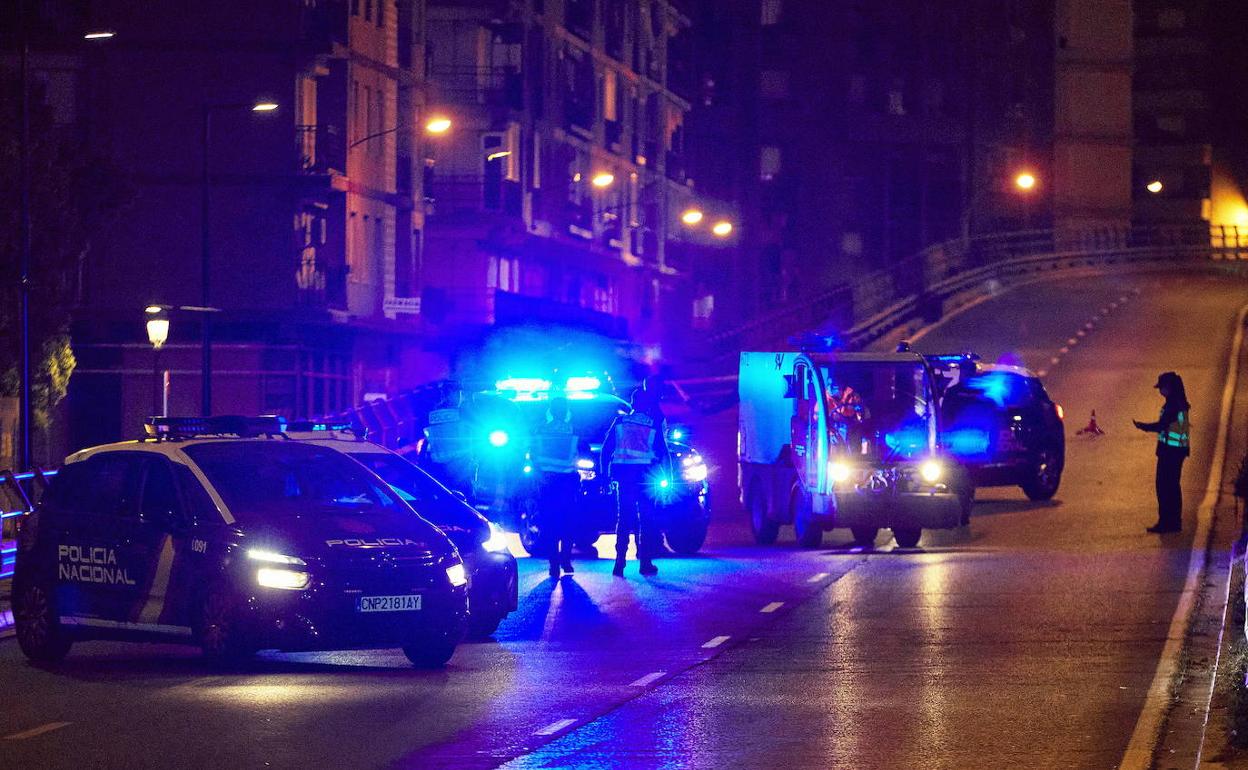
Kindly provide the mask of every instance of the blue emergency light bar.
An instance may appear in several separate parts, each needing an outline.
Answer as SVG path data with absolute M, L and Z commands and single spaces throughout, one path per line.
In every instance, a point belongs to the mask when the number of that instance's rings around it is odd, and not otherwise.
M 145 424 L 146 435 L 157 440 L 183 439 L 201 436 L 235 435 L 241 437 L 273 436 L 283 433 L 285 429 L 285 419 L 275 415 L 267 415 L 252 417 L 230 415 L 209 417 L 151 417 Z
M 286 425 L 286 432 L 349 432 L 362 434 L 366 431 L 362 426 L 348 421 L 336 422 L 320 422 L 303 420 L 292 422 Z
M 572 400 L 592 400 L 603 387 L 602 379 L 591 375 L 567 376 L 562 389 L 557 388 L 552 380 L 538 377 L 508 377 L 495 381 L 495 391 L 506 395 L 513 401 L 541 401 L 560 395 Z

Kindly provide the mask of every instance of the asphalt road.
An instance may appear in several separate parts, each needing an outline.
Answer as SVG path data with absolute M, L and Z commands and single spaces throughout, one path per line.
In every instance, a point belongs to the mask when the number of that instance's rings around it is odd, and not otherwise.
M 884 532 L 870 554 L 844 548 L 848 533 L 831 533 L 823 550 L 797 551 L 787 530 L 776 547 L 755 547 L 734 501 L 733 411 L 696 425 L 715 467 L 718 517 L 704 555 L 663 560 L 658 578 L 613 579 L 608 561 L 578 561 L 576 577 L 550 582 L 540 564 L 524 559 L 520 611 L 505 622 L 493 642 L 463 645 L 445 672 L 415 672 L 399 652 L 265 655 L 244 670 L 223 673 L 204 668 L 192 649 L 152 645 L 84 643 L 60 666 L 44 670 L 26 664 L 12 640 L 0 641 L 0 767 L 171 766 L 626 767 L 1114 767 L 1121 757 L 1151 681 L 1186 570 L 1193 514 L 1206 481 L 1233 319 L 1246 297 L 1243 285 L 1201 277 L 1096 279 L 1032 285 L 977 306 L 929 334 L 916 347 L 925 351 L 976 349 L 988 359 L 1011 357 L 1047 373 L 1046 386 L 1066 410 L 1069 442 L 1066 478 L 1054 504 L 1032 505 L 1016 490 L 982 491 L 970 530 L 926 533 L 918 551 L 896 551 Z M 1154 420 L 1161 403 L 1151 385 L 1165 368 L 1183 374 L 1192 404 L 1194 454 L 1185 471 L 1187 529 L 1180 535 L 1153 537 L 1152 437 L 1132 430 L 1130 418 Z M 1108 435 L 1088 440 L 1073 435 L 1094 408 Z

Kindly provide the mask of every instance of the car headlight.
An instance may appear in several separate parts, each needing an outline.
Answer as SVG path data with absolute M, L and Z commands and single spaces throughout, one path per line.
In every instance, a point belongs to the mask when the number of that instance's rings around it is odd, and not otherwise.
M 594 460 L 589 458 L 579 458 L 576 463 L 578 470 L 585 470 L 592 471 L 596 469 L 596 464 Z
M 490 521 L 489 526 L 490 533 L 488 538 L 481 544 L 483 549 L 489 552 L 498 553 L 508 551 L 508 541 L 505 532 Z
M 851 475 L 852 470 L 850 465 L 844 461 L 834 460 L 828 463 L 828 476 L 834 484 L 839 484 L 848 481 Z
M 488 440 L 491 446 L 497 448 L 501 448 L 507 445 L 510 440 L 509 434 L 505 431 L 500 429 L 492 431 L 488 434 Z
M 304 590 L 311 584 L 311 576 L 308 572 L 280 568 L 262 567 L 257 570 L 257 582 L 261 587 L 289 590 Z
M 708 476 L 708 470 L 706 464 L 700 456 L 696 455 L 692 455 L 682 459 L 682 476 L 685 481 L 692 483 L 699 483 L 705 481 Z
M 944 473 L 944 469 L 941 463 L 935 460 L 927 460 L 920 465 L 919 470 L 920 477 L 926 482 L 930 484 L 934 484 L 941 480 Z
M 260 549 L 249 549 L 247 552 L 247 557 L 252 560 L 270 563 L 297 566 L 306 566 L 306 562 L 300 558 L 279 553 Z
M 462 563 L 458 563 L 446 568 L 446 574 L 451 585 L 457 587 L 466 585 L 468 582 L 466 570 Z

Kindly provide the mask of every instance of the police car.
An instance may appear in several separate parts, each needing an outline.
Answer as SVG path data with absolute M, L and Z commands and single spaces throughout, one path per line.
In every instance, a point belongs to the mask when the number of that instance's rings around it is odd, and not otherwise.
M 152 419 L 147 439 L 93 447 L 70 456 L 36 509 L 21 525 L 12 595 L 17 637 L 22 651 L 34 661 L 63 659 L 75 641 L 99 638 L 197 643 L 209 659 L 232 659 L 262 649 L 303 650 L 401 647 L 411 662 L 420 667 L 442 666 L 452 655 L 466 628 L 468 574 L 451 540 L 415 512 L 390 486 L 358 463 L 332 449 L 287 439 L 277 418 Z
M 458 496 L 399 454 L 366 439 L 349 424 L 300 422 L 290 424 L 286 432 L 291 438 L 340 451 L 362 464 L 386 482 L 425 519 L 434 524 L 452 540 L 464 561 L 469 581 L 469 637 L 476 639 L 487 637 L 495 631 L 499 624 L 518 604 L 517 562 L 508 549 L 504 533 Z

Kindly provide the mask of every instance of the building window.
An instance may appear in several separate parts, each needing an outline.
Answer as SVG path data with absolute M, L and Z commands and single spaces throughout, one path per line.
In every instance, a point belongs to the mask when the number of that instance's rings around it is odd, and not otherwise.
M 783 5 L 782 0 L 762 0 L 761 9 L 761 23 L 764 27 L 779 24 L 783 10 Z
M 376 24 L 378 28 L 383 28 L 385 19 L 385 0 L 377 0 L 376 15 Z
M 489 262 L 487 277 L 487 287 L 518 294 L 520 290 L 520 267 L 519 260 L 515 258 L 491 256 Z
M 364 0 L 364 17 L 366 21 L 372 21 L 372 8 L 374 0 Z
M 768 99 L 786 99 L 789 94 L 789 73 L 779 70 L 764 70 L 760 76 L 760 92 L 762 97 Z
M 780 173 L 782 156 L 781 149 L 776 146 L 763 146 L 760 151 L 760 179 L 763 181 L 772 181 Z
M 360 13 L 360 0 L 351 0 L 350 7 L 351 15 L 358 17 Z

